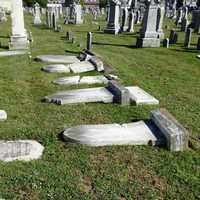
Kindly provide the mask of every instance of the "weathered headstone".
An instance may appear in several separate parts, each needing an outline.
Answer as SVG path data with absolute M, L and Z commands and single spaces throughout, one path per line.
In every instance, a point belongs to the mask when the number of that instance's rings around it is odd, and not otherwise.
M 122 22 L 121 31 L 124 32 L 128 30 L 128 9 L 126 5 L 122 10 Z
M 197 50 L 200 50 L 200 36 L 198 39 L 197 46 Z
M 188 144 L 189 134 L 181 124 L 168 112 L 164 109 L 159 109 L 161 110 L 156 110 L 151 112 L 151 118 L 156 125 L 161 131 L 165 137 L 166 138 L 167 148 L 171 151 L 182 151 L 188 148 Z
M 136 46 L 140 48 L 141 47 L 160 47 L 160 40 L 159 35 L 157 31 L 157 24 L 158 8 L 158 4 L 156 1 L 152 0 L 151 0 L 147 2 L 147 6 L 143 20 L 142 25 L 142 27 L 140 31 L 140 36 L 137 40 Z
M 121 3 L 119 0 L 110 0 L 109 3 L 110 7 L 109 5 L 109 11 L 108 22 L 107 26 L 104 30 L 105 33 L 118 34 L 120 30 L 119 20 L 119 16 L 120 12 L 119 7 Z
M 163 40 L 163 47 L 169 48 L 169 39 L 167 38 Z
M 178 39 L 178 34 L 173 28 L 170 33 L 169 42 L 169 44 L 176 44 L 176 43 Z
M 190 46 L 192 34 L 193 29 L 192 28 L 188 28 L 185 34 L 185 38 L 184 45 L 185 48 L 190 48 Z
M 163 3 L 159 5 L 157 19 L 157 27 L 156 29 L 158 33 L 160 39 L 164 39 L 164 33 L 162 28 L 163 24 L 164 16 L 165 12 L 165 8 L 163 4 Z
M 36 141 L 32 140 L 25 140 L 7 141 L 2 141 L 1 139 L 0 144 L 0 160 L 6 162 L 14 161 L 17 160 L 24 161 L 28 161 L 36 159 L 39 159 L 42 155 L 44 148 L 41 144 Z
M 131 11 L 129 15 L 129 17 L 128 30 L 126 31 L 130 32 L 134 32 L 134 19 L 135 15 L 133 11 Z
M 7 114 L 4 110 L 0 110 L 0 121 L 4 121 L 7 120 Z
M 37 3 L 35 3 L 34 6 L 35 13 L 34 14 L 34 25 L 39 25 L 42 23 L 41 20 L 40 16 L 41 18 L 40 5 Z
M 10 49 L 13 50 L 28 49 L 29 45 L 29 42 L 27 37 L 27 33 L 24 27 L 24 16 L 23 11 L 22 0 L 12 0 L 12 8 L 11 19 L 12 25 L 10 41 L 9 46 Z
M 87 34 L 87 50 L 89 50 L 89 52 L 92 48 L 92 34 L 93 33 L 89 32 Z

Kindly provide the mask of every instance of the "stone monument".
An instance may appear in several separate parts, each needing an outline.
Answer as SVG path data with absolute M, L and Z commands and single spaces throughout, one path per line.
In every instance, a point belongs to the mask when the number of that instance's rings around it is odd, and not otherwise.
M 9 49 L 12 50 L 28 49 L 29 43 L 28 39 L 27 38 L 27 33 L 24 27 L 24 16 L 23 11 L 22 0 L 12 0 L 12 11 L 11 15 L 12 27 L 10 41 L 9 45 Z
M 40 16 L 41 18 L 40 5 L 37 3 L 35 3 L 34 8 L 35 13 L 34 14 L 34 25 L 40 25 L 41 24 L 41 20 Z
M 157 20 L 159 4 L 158 1 L 154 0 L 149 0 L 151 1 L 147 1 L 147 7 L 144 16 L 142 24 L 142 27 L 140 31 L 140 37 L 137 38 L 137 41 L 136 46 L 140 48 L 141 47 L 160 47 L 160 40 L 159 35 L 157 31 Z M 162 23 L 161 20 L 159 23 L 163 24 Z
M 119 7 L 121 3 L 119 2 L 121 1 L 115 0 L 110 0 L 109 5 L 110 3 L 109 10 L 108 23 L 106 28 L 104 30 L 105 33 L 118 34 L 119 30 L 120 32 L 119 17 L 120 13 L 120 9 Z

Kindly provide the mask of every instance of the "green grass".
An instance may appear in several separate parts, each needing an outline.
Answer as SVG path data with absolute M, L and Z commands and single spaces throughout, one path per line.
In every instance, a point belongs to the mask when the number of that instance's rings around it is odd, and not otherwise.
M 64 75 L 43 73 L 40 69 L 44 64 L 29 61 L 27 56 L 0 58 L 0 109 L 6 110 L 8 114 L 8 121 L 0 123 L 0 139 L 35 139 L 45 146 L 45 150 L 41 160 L 26 162 L 0 163 L 0 197 L 7 199 L 112 199 L 182 199 L 200 199 L 200 152 L 198 148 L 191 148 L 185 152 L 172 153 L 162 148 L 141 146 L 121 146 L 96 148 L 75 144 L 66 144 L 59 139 L 58 135 L 65 128 L 80 124 L 113 123 L 122 123 L 149 118 L 149 113 L 156 106 L 121 107 L 115 104 L 92 104 L 60 106 L 40 102 L 44 96 L 60 90 L 84 87 L 86 86 L 56 86 L 50 82 L 55 79 Z M 79 52 L 86 44 L 86 31 L 93 31 L 93 50 L 115 69 L 114 73 L 119 76 L 124 85 L 130 85 L 137 84 L 160 100 L 160 107 L 165 107 L 190 131 L 192 139 L 199 142 L 200 134 L 200 61 L 194 57 L 199 53 L 195 50 L 185 50 L 182 46 L 185 34 L 179 32 L 179 43 L 167 49 L 163 48 L 153 49 L 136 49 L 130 46 L 135 44 L 137 34 L 122 34 L 117 36 L 104 34 L 98 31 L 98 25 L 92 24 L 91 18 L 87 16 L 87 23 L 79 26 L 63 25 L 64 32 L 57 33 L 42 27 L 33 27 L 32 18 L 29 14 L 26 18 L 26 28 L 32 31 L 34 39 L 31 49 L 32 56 L 44 54 L 64 54 L 65 50 L 69 52 Z M 0 25 L 0 40 L 3 46 L 7 45 L 10 26 L 9 22 Z M 76 43 L 72 44 L 61 38 L 65 36 L 66 30 L 72 30 L 76 36 Z M 193 34 L 192 44 L 197 43 L 197 35 Z M 165 20 L 169 28 L 173 28 L 173 22 Z M 104 26 L 103 19 L 99 19 L 99 25 Z M 167 37 L 169 34 L 169 30 L 165 30 Z M 85 74 L 99 74 L 94 72 Z M 136 26 L 137 31 L 140 26 Z

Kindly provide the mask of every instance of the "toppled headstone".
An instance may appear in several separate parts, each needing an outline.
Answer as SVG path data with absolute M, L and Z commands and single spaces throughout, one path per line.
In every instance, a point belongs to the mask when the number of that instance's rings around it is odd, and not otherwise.
M 151 112 L 151 119 L 147 121 L 140 121 L 132 123 L 124 124 L 110 124 L 88 125 L 83 125 L 67 128 L 63 133 L 63 139 L 68 142 L 78 143 L 83 144 L 94 146 L 117 145 L 148 145 L 155 146 L 153 145 L 163 146 L 167 146 L 168 150 L 173 151 L 182 151 L 188 149 L 188 138 L 189 134 L 176 120 L 173 116 L 163 109 L 158 109 Z
M 59 85 L 77 85 L 78 84 L 80 80 L 80 76 L 73 76 L 71 77 L 64 77 L 57 79 L 54 81 L 52 82 Z
M 104 65 L 100 58 L 99 58 L 95 56 L 94 56 L 90 58 L 89 61 L 90 62 L 93 64 L 98 72 L 104 71 Z
M 54 81 L 53 82 L 53 83 L 61 85 L 69 85 L 86 84 L 106 84 L 108 83 L 108 79 L 104 76 L 101 75 L 97 76 L 84 76 L 81 78 L 80 76 L 64 77 L 58 79 Z
M 105 88 L 101 87 L 97 88 L 92 88 L 84 89 L 72 90 L 68 91 L 58 92 L 50 96 L 47 96 L 43 99 L 47 102 L 51 103 L 55 103 L 59 105 L 70 104 L 84 103 L 99 102 L 108 103 L 112 103 L 113 101 L 114 96 Z
M 95 67 L 91 62 L 87 61 L 82 61 L 78 63 L 75 63 L 68 65 L 72 72 L 75 73 L 81 73 L 95 70 Z
M 8 56 L 12 56 L 21 55 L 27 54 L 27 51 L 23 50 L 18 50 L 14 51 L 15 50 L 11 51 L 1 51 L 0 53 L 0 57 Z
M 114 101 L 121 104 L 122 105 L 130 105 L 130 100 L 129 91 L 118 82 L 114 80 L 110 81 L 109 81 L 108 85 L 108 89 L 113 95 L 114 93 Z
M 77 63 L 81 61 L 75 56 L 59 55 L 40 55 L 42 56 L 37 56 L 36 59 L 38 61 L 44 62 L 55 63 L 62 63 L 66 64 Z
M 128 89 L 131 101 L 131 103 L 133 103 L 137 105 L 145 105 L 143 104 L 151 105 L 155 105 L 159 104 L 159 101 L 155 98 L 146 92 L 142 89 L 137 86 L 132 86 L 134 87 L 125 87 Z
M 69 73 L 70 71 L 69 67 L 65 65 L 61 64 L 55 64 L 53 65 L 49 65 L 42 67 L 42 70 L 46 72 L 53 73 Z
M 116 102 L 121 104 L 122 105 L 127 105 L 131 104 L 129 102 L 136 104 L 134 105 L 151 104 L 157 104 L 160 102 L 140 88 L 136 86 L 132 87 L 124 87 L 118 84 L 114 84 L 111 80 L 111 82 L 109 82 L 109 86 L 107 88 L 101 87 L 95 88 L 81 89 L 68 91 L 58 92 L 52 95 L 48 96 L 47 95 L 44 99 L 46 102 L 60 104 L 58 105 L 77 103 L 83 103 L 98 102 L 111 103 Z
M 108 79 L 104 76 L 100 75 L 98 76 L 85 76 L 81 78 L 79 83 L 82 84 L 106 84 L 108 83 Z
M 114 124 L 92 125 L 83 125 L 70 128 L 66 129 L 63 133 L 63 136 L 64 140 L 82 144 L 85 144 L 93 146 L 119 145 L 149 145 L 147 144 L 155 145 L 157 139 L 152 132 L 145 123 L 144 121 L 140 121 L 133 123 L 125 124 L 119 125 L 121 124 Z
M 195 56 L 199 59 L 200 59 L 200 55 Z
M 13 161 L 16 160 L 24 161 L 28 161 L 36 159 L 39 159 L 42 155 L 44 148 L 41 144 L 36 141 L 32 140 L 17 140 L 15 141 L 0 141 L 0 160 L 7 162 Z
M 7 114 L 4 110 L 0 110 L 0 121 L 4 121 L 7 120 Z
M 189 134 L 185 128 L 166 110 L 164 109 L 159 109 L 151 112 L 151 118 L 156 125 L 160 130 L 166 139 L 167 148 L 171 151 L 182 151 L 188 148 L 188 144 Z

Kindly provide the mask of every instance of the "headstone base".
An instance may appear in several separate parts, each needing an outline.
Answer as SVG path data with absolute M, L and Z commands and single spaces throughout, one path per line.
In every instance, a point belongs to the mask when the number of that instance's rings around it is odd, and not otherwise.
M 20 50 L 29 49 L 29 42 L 27 38 L 27 36 L 19 36 L 13 35 L 15 36 L 11 36 L 9 45 L 9 49 L 12 50 Z
M 155 48 L 153 47 L 157 48 L 155 47 L 160 47 L 160 39 L 158 38 L 137 38 L 136 47 L 139 48 L 147 47 L 151 47 Z

